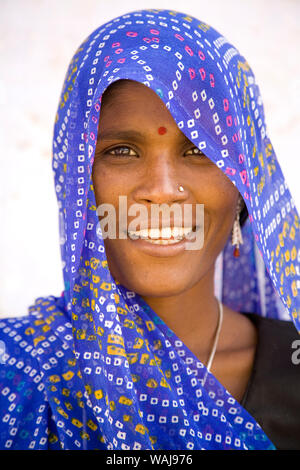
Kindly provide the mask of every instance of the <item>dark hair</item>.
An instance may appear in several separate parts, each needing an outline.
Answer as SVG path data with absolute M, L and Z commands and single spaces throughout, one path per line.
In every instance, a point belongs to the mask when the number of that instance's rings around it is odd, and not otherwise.
M 242 228 L 245 223 L 248 217 L 248 210 L 246 205 L 244 201 L 244 203 L 243 208 L 240 213 L 240 224 Z

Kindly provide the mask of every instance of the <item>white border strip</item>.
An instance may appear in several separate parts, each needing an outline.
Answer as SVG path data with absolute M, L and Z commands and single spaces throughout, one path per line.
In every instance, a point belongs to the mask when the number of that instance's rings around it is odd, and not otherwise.
M 266 308 L 265 283 L 265 266 L 264 261 L 259 251 L 259 249 L 255 241 L 254 242 L 254 250 L 256 267 L 258 283 L 260 299 L 261 311 L 262 316 L 265 317 L 267 316 Z
M 223 277 L 223 251 L 221 251 L 217 258 L 215 263 L 214 278 L 214 293 L 217 299 L 221 302 L 222 302 L 222 297 Z

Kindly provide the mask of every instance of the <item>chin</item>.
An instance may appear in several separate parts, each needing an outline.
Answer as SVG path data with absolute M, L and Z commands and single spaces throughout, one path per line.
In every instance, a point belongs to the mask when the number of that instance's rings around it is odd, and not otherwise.
M 130 280 L 119 277 L 118 280 L 123 286 L 132 291 L 143 297 L 169 297 L 178 295 L 182 293 L 192 287 L 192 281 L 185 280 L 180 276 L 175 279 L 172 277 L 160 279 L 156 276 L 152 278 L 149 276 L 146 280 L 144 276 L 138 278 L 132 277 Z

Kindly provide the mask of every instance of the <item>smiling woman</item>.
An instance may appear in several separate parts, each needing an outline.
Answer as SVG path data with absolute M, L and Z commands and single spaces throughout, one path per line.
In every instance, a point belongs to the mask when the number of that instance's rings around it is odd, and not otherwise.
M 130 290 L 140 295 L 202 362 L 206 363 L 209 350 L 219 317 L 219 306 L 214 293 L 214 263 L 229 237 L 234 221 L 239 194 L 238 190 L 216 165 L 181 132 L 168 109 L 154 91 L 140 83 L 129 80 L 120 80 L 111 85 L 103 95 L 97 143 L 93 168 L 93 183 L 97 205 L 110 204 L 116 208 L 118 221 L 120 208 L 118 201 L 119 195 L 126 196 L 128 205 L 139 204 L 150 210 L 153 204 L 180 205 L 184 208 L 205 202 L 203 228 L 204 247 L 197 250 L 186 250 L 185 237 L 181 236 L 175 244 L 173 234 L 174 222 L 170 221 L 165 233 L 161 232 L 150 232 L 150 222 L 143 237 L 132 239 L 106 238 L 104 243 L 109 269 L 115 280 Z M 222 371 L 219 378 L 237 398 L 241 399 L 248 381 L 255 350 L 255 329 L 251 321 L 226 307 L 219 349 L 223 354 L 217 354 L 215 365 Z M 234 373 L 230 374 L 228 368 L 234 371 L 240 353 L 244 357 L 237 381 Z M 162 135 L 156 131 L 161 122 L 167 131 Z M 178 191 L 178 180 L 183 184 L 184 192 Z M 182 317 L 182 305 L 185 305 L 185 324 Z M 231 376 L 229 380 L 224 377 Z
M 5 344 L 1 411 L 3 415 L 0 439 L 2 448 L 23 449 L 176 449 L 300 449 L 300 379 L 292 348 L 300 330 L 299 277 L 300 242 L 299 217 L 267 133 L 259 90 L 249 64 L 223 36 L 206 24 L 182 13 L 160 9 L 131 12 L 96 29 L 77 50 L 68 70 L 57 113 L 53 144 L 53 165 L 59 207 L 65 289 L 60 297 L 38 298 L 26 317 L 1 321 L 2 340 Z M 28 419 L 38 409 L 37 421 Z M 114 224 L 107 237 L 106 225 Z M 105 214 L 112 207 L 113 218 Z
M 128 237 L 124 240 L 105 240 L 105 246 L 109 267 L 113 277 L 128 288 L 143 295 L 152 297 L 169 296 L 183 292 L 197 284 L 201 280 L 202 289 L 198 290 L 197 298 L 207 297 L 207 303 L 215 308 L 213 283 L 213 263 L 228 239 L 235 217 L 235 210 L 239 193 L 229 179 L 181 132 L 169 111 L 154 91 L 140 83 L 129 80 L 115 82 L 114 92 L 107 99 L 104 93 L 100 117 L 98 138 L 93 169 L 93 181 L 97 206 L 106 202 L 117 208 L 119 195 L 126 196 L 128 205 L 139 204 L 147 208 L 150 216 L 150 210 L 153 204 L 179 205 L 184 209 L 190 205 L 194 209 L 196 204 L 204 203 L 204 232 L 205 248 L 200 250 L 186 250 L 183 242 L 170 245 L 150 244 L 151 238 L 132 240 Z M 158 134 L 157 129 L 162 122 L 168 131 L 163 135 Z M 179 181 L 184 189 L 183 193 L 178 190 Z M 206 289 L 210 284 L 211 298 Z M 196 222 L 190 221 L 194 228 Z M 189 270 L 184 269 L 188 263 Z

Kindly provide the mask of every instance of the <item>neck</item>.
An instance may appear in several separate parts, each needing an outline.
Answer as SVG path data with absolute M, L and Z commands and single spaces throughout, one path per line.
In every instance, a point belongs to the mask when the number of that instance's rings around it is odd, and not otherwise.
M 167 325 L 190 350 L 202 360 L 207 359 L 212 345 L 219 317 L 219 309 L 218 302 L 214 293 L 214 264 L 212 267 L 200 281 L 192 287 L 177 295 L 169 297 L 142 297 L 152 309 Z

